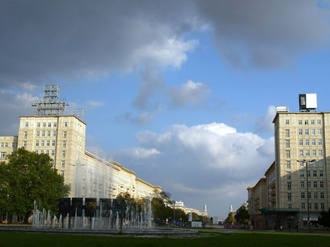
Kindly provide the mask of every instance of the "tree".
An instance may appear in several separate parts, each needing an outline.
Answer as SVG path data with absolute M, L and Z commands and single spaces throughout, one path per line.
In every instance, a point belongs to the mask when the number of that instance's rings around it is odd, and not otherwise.
M 232 225 L 236 223 L 236 220 L 233 212 L 230 212 L 227 217 L 225 221 L 226 223 Z
M 247 224 L 249 222 L 250 216 L 247 209 L 245 205 L 243 205 L 236 211 L 235 218 L 238 224 Z
M 5 213 L 14 214 L 20 217 L 24 218 L 24 222 L 27 223 L 29 218 L 33 212 L 35 201 L 39 209 L 44 208 L 53 212 L 57 211 L 56 210 L 57 199 L 67 196 L 70 190 L 69 186 L 64 184 L 64 177 L 58 174 L 56 169 L 52 166 L 51 159 L 48 154 L 39 154 L 25 150 L 24 148 L 20 148 L 8 156 L 8 163 L 4 162 L 0 163 L 0 212 Z
M 321 212 L 320 213 L 321 217 L 319 218 L 319 222 L 322 226 L 326 227 L 330 227 L 330 207 L 328 211 L 329 212 L 324 211 L 324 210 Z

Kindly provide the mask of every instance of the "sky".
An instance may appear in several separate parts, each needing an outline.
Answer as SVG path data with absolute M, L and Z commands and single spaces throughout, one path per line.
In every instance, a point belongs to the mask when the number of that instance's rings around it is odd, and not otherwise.
M 330 86 L 330 1 L 326 0 L 166 0 L 60 0 L 56 1 L 32 0 L 0 0 L 0 135 L 17 135 L 19 116 L 35 114 L 32 103 L 42 98 L 44 85 L 55 84 L 60 86 L 61 99 L 69 103 L 65 114 L 71 114 L 77 109 L 83 109 L 87 130 L 86 149 L 104 158 L 114 160 L 136 173 L 138 177 L 154 185 L 158 185 L 176 201 L 183 201 L 185 206 L 201 210 L 206 205 L 210 216 L 227 217 L 231 204 L 235 211 L 248 200 L 247 187 L 255 185 L 274 160 L 273 120 L 276 106 L 287 106 L 291 112 L 299 111 L 298 98 L 299 93 L 317 93 L 317 111 L 330 111 L 328 97 Z

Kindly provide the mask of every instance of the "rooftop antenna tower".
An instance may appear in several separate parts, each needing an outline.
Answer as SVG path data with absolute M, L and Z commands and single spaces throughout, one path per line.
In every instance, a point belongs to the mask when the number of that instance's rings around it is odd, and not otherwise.
M 59 85 L 45 85 L 44 88 L 44 95 L 42 99 L 36 101 L 32 106 L 36 107 L 37 111 L 37 115 L 56 115 L 54 116 L 62 115 L 64 114 L 65 108 L 68 104 L 64 102 L 64 101 L 60 99 L 60 89 Z

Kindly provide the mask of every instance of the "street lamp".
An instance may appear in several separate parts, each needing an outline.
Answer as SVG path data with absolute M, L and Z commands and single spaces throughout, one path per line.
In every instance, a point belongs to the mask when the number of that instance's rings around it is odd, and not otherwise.
M 310 216 L 309 199 L 309 188 L 308 181 L 309 183 L 308 178 L 308 169 L 309 163 L 314 162 L 315 162 L 315 159 L 309 160 L 305 160 L 306 159 L 302 160 L 298 160 L 296 161 L 301 162 L 305 164 L 306 174 L 306 179 L 307 185 L 306 183 L 307 199 L 307 220 L 308 230 L 310 233 Z

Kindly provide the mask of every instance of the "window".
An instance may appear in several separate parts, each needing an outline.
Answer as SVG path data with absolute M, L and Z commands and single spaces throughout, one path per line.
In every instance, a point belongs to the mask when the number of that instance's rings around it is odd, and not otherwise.
M 318 210 L 318 203 L 314 203 L 314 209 L 317 210 Z
M 42 137 L 45 137 L 45 131 L 42 131 Z
M 46 145 L 49 146 L 50 146 L 50 140 L 47 140 Z
M 322 177 L 323 177 L 323 170 L 320 170 L 319 172 L 319 176 Z
M 312 187 L 311 186 L 311 182 L 309 180 L 307 183 L 308 188 Z
M 318 145 L 321 146 L 323 145 L 323 143 L 322 139 L 319 139 L 318 141 Z
M 302 125 L 302 120 L 298 120 L 298 124 L 301 125 Z
M 65 161 L 63 159 L 61 162 L 61 167 L 64 168 L 65 168 Z
M 303 150 L 299 150 L 299 155 L 300 157 L 304 156 L 304 151 Z
M 23 141 L 23 147 L 27 148 L 25 147 L 27 147 L 27 142 L 25 141 Z
M 44 146 L 44 140 L 41 140 L 41 146 Z
M 68 127 L 68 122 L 64 122 L 64 127 Z
M 299 135 L 302 135 L 303 134 L 303 130 L 301 129 L 299 129 L 298 132 Z
M 308 146 L 309 146 L 309 139 L 306 139 L 305 141 L 305 145 Z
M 306 150 L 306 154 L 305 152 L 306 156 L 310 156 L 310 150 Z
M 24 131 L 24 139 L 27 139 L 28 134 L 27 131 Z
M 40 122 L 37 122 L 37 127 L 40 127 L 41 126 Z
M 63 150 L 62 153 L 62 158 L 65 158 L 66 156 L 66 151 Z
M 324 188 L 324 182 L 322 181 L 320 181 L 320 188 Z
M 47 134 L 48 137 L 52 136 L 51 135 L 51 131 L 48 131 Z
M 301 203 L 301 209 L 305 209 L 305 203 Z
M 314 158 L 317 154 L 316 150 L 312 150 L 312 156 L 314 156 Z
M 290 140 L 286 140 L 286 148 L 290 148 Z
M 286 165 L 287 169 L 291 169 L 291 161 L 286 161 Z
M 304 181 L 301 181 L 300 183 L 300 187 L 302 188 L 306 187 L 303 185 L 305 185 Z
M 49 121 L 48 126 L 49 127 L 51 127 L 51 123 Z
M 25 127 L 29 127 L 29 122 L 25 122 Z
M 303 146 L 303 140 L 301 139 L 299 139 L 299 146 Z
M 315 170 L 313 170 L 313 177 L 317 177 L 317 171 Z
M 65 148 L 66 146 L 66 141 L 62 141 L 62 147 Z
M 308 177 L 311 177 L 311 171 L 309 169 L 307 173 Z
M 305 125 L 308 125 L 308 120 L 306 120 L 304 121 Z
M 286 119 L 285 122 L 286 125 L 289 125 L 290 123 L 289 119 Z
M 6 157 L 6 152 L 1 152 L 0 155 L 0 159 L 5 159 Z
M 320 125 L 321 125 L 321 120 L 317 120 L 317 124 Z
M 67 131 L 63 131 L 63 138 L 66 138 L 67 136 Z
M 291 193 L 286 194 L 288 195 L 288 201 L 291 201 L 292 200 L 292 196 Z
M 309 129 L 305 129 L 305 135 L 309 135 Z
M 311 129 L 311 135 L 315 135 L 315 129 Z
M 53 127 L 57 127 L 57 123 L 55 121 L 53 124 Z
M 290 158 L 291 154 L 290 156 L 290 150 L 286 150 L 286 158 Z
M 39 137 L 40 135 L 40 131 L 36 131 L 36 136 Z
M 318 129 L 318 135 L 322 135 L 322 129 Z
M 55 150 L 51 150 L 51 155 L 54 156 L 55 156 Z
M 292 204 L 288 204 L 288 209 L 292 209 Z
M 308 192 L 308 198 L 311 199 L 311 192 Z
M 44 122 L 43 125 L 43 127 L 46 127 L 46 122 Z
M 36 140 L 36 146 L 39 146 L 39 140 Z
M 305 173 L 304 170 L 300 170 L 300 176 L 301 178 L 305 177 Z
M 291 190 L 291 182 L 287 182 L 287 190 Z
M 318 199 L 318 192 L 314 192 L 314 199 Z
M 301 192 L 301 199 L 305 199 L 305 192 Z
M 288 129 L 285 130 L 285 135 L 286 137 L 290 137 L 290 130 Z
M 317 188 L 317 181 L 314 181 L 313 183 L 313 187 L 316 188 Z
M 53 137 L 57 136 L 56 135 L 56 131 L 53 131 Z
M 315 120 L 311 120 L 311 125 L 315 125 Z
M 319 204 L 321 205 L 320 208 L 322 210 L 326 209 L 325 208 L 325 204 L 323 203 Z
M 319 150 L 319 152 L 318 150 L 319 156 L 323 156 L 323 150 Z
M 324 199 L 324 192 L 320 192 L 320 198 L 323 199 Z
M 312 139 L 312 143 L 311 141 L 313 147 L 314 146 L 316 145 L 316 139 Z
M 52 146 L 55 146 L 56 143 L 55 140 L 52 140 Z
M 291 180 L 292 176 L 291 178 L 291 172 L 288 172 L 287 175 L 287 179 L 290 180 Z

